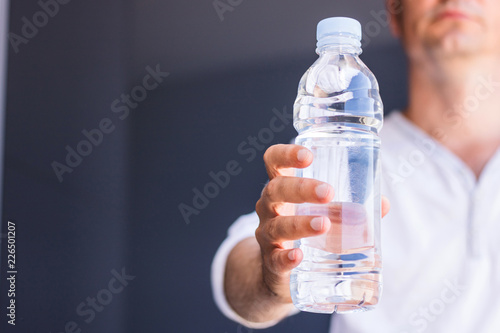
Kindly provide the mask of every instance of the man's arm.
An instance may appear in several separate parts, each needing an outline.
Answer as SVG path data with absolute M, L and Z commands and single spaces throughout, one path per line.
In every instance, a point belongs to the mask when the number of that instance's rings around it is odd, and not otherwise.
M 251 237 L 244 240 L 236 245 L 229 255 L 227 261 L 224 282 L 225 294 L 229 304 L 241 317 L 251 322 L 258 323 L 272 321 L 278 321 L 286 317 L 294 308 L 292 303 L 288 299 L 283 299 L 275 294 L 263 283 L 262 274 L 262 260 L 260 247 L 255 237 Z

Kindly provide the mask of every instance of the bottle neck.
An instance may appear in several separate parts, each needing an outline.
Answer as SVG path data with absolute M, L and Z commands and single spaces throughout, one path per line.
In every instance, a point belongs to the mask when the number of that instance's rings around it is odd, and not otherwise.
M 316 53 L 321 56 L 323 54 L 328 53 L 348 53 L 358 55 L 362 54 L 361 44 L 360 39 L 356 38 L 349 35 L 331 35 L 323 37 L 319 40 L 317 44 Z

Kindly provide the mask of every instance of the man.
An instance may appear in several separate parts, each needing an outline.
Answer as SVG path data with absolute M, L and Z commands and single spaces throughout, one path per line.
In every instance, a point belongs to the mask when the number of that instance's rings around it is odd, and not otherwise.
M 409 105 L 403 113 L 394 113 L 388 116 L 382 134 L 383 193 L 391 199 L 392 211 L 384 220 L 382 228 L 382 243 L 384 259 L 384 293 L 375 310 L 364 313 L 332 316 L 331 332 L 381 332 L 385 333 L 442 332 L 500 332 L 500 134 L 500 0 L 388 0 L 392 31 L 402 42 L 409 59 Z M 309 202 L 324 203 L 333 199 L 335 189 L 311 179 L 301 179 L 290 176 L 290 168 L 304 168 L 312 162 L 312 154 L 303 148 L 293 145 L 279 145 L 269 148 L 264 157 L 270 180 L 256 206 L 257 213 L 242 217 L 232 226 L 213 263 L 213 283 L 216 300 L 222 311 L 231 318 L 251 327 L 268 327 L 294 312 L 289 290 L 289 272 L 300 263 L 303 254 L 300 249 L 291 249 L 290 241 L 327 232 L 328 218 L 282 216 L 283 209 L 293 203 Z M 384 216 L 388 210 L 388 201 L 383 199 L 382 209 Z

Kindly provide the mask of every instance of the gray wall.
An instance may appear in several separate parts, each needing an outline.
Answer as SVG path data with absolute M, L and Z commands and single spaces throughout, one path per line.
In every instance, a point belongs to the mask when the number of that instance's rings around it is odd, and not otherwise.
M 8 33 L 9 1 L 7 0 L 0 0 L 0 75 L 0 212 L 2 211 L 1 202 L 3 185 L 2 187 L 3 163 L 4 135 L 5 105 L 6 81 L 7 65 Z M 0 220 L 0 229 L 3 222 Z M 2 259 L 0 258 L 0 263 Z
M 315 23 L 327 16 L 346 15 L 356 17 L 373 29 L 362 58 L 378 77 L 387 110 L 403 106 L 406 98 L 404 56 L 376 14 L 382 7 L 382 2 L 364 1 L 242 1 L 220 19 L 211 1 L 90 1 L 61 4 L 59 10 L 28 42 L 9 48 L 6 112 L 3 233 L 8 219 L 17 225 L 18 293 L 17 324 L 15 329 L 0 321 L 1 332 L 62 332 L 72 322 L 85 332 L 249 332 L 223 317 L 213 303 L 210 287 L 210 266 L 212 258 L 228 227 L 239 215 L 252 211 L 266 178 L 261 156 L 266 147 L 274 143 L 287 142 L 296 134 L 291 124 L 255 153 L 255 158 L 238 153 L 238 145 L 268 126 L 274 108 L 291 110 L 300 76 L 317 57 L 314 53 Z M 237 161 L 243 170 L 186 224 L 178 208 L 181 203 L 192 205 L 194 190 L 203 188 L 211 180 L 210 173 L 220 171 L 232 160 Z M 66 165 L 67 147 L 75 150 L 86 135 L 81 132 L 94 130 L 106 118 L 115 126 L 111 133 L 93 136 L 97 143 L 70 173 L 63 173 L 61 183 L 53 170 L 53 161 Z M 268 332 L 327 331 L 328 316 L 301 314 L 283 322 Z M 41 8 L 36 2 L 16 1 L 11 4 L 9 32 L 22 33 L 23 17 L 31 18 Z M 114 275 L 123 270 L 134 277 L 121 289 Z M 0 280 L 1 308 L 5 309 L 7 285 Z M 158 67 L 164 74 L 155 81 L 146 75 Z M 134 94 L 141 102 L 121 102 L 122 95 Z M 92 297 L 107 304 L 91 310 Z M 5 244 L 2 244 L 2 264 L 0 275 L 5 273 Z M 145 77 L 148 90 L 142 89 Z

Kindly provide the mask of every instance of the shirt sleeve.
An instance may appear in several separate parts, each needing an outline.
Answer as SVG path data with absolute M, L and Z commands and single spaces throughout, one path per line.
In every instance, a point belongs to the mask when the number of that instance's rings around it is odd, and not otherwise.
M 254 211 L 253 213 L 241 216 L 232 224 L 228 230 L 228 236 L 222 243 L 216 253 L 212 263 L 211 272 L 211 277 L 212 289 L 215 303 L 221 312 L 228 318 L 238 323 L 250 328 L 261 329 L 273 326 L 279 322 L 279 320 L 275 320 L 262 323 L 254 323 L 246 320 L 236 313 L 227 302 L 224 292 L 224 275 L 227 258 L 232 249 L 241 241 L 249 237 L 254 236 L 256 228 L 258 227 L 259 221 L 257 214 Z M 295 309 L 289 315 L 299 312 Z

